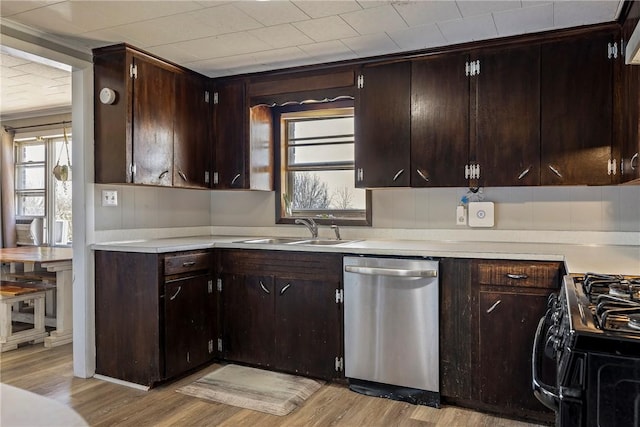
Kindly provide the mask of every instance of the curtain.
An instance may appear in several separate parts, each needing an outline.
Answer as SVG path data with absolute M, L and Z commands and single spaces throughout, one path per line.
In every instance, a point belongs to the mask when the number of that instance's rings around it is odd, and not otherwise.
M 0 161 L 0 176 L 1 180 L 0 189 L 0 247 L 16 247 L 15 209 L 14 184 L 14 149 L 13 144 L 15 133 L 12 129 L 7 128 L 3 126 L 0 130 L 1 134 Z

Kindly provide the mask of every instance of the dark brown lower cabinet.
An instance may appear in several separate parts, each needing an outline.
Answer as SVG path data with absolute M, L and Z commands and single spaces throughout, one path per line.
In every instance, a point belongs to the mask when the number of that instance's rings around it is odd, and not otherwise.
M 221 299 L 223 316 L 222 335 L 222 355 L 224 359 L 276 370 L 330 380 L 342 377 L 342 372 L 336 370 L 336 358 L 342 358 L 342 304 L 336 301 L 336 292 L 342 289 L 342 258 L 340 254 L 250 250 L 223 250 L 220 254 L 220 276 L 222 283 Z
M 210 251 L 195 251 L 165 254 L 95 251 L 96 335 L 96 373 L 113 378 L 147 386 L 151 386 L 184 373 L 213 359 L 215 350 L 214 339 L 216 335 L 216 295 L 212 273 L 214 264 Z
M 548 295 L 557 291 L 560 284 L 562 268 L 559 262 L 453 259 L 443 259 L 441 263 L 440 333 L 441 393 L 443 400 L 459 405 L 507 416 L 545 422 L 550 422 L 555 415 L 534 398 L 531 384 L 531 358 L 534 337 L 538 322 L 546 311 Z

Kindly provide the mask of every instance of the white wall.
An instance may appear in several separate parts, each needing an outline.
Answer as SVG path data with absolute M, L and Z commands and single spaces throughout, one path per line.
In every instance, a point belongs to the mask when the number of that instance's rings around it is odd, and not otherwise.
M 116 208 L 102 207 L 96 199 L 96 230 L 107 230 L 174 227 L 190 227 L 210 225 L 217 227 L 275 227 L 275 200 L 273 192 L 234 191 L 210 191 L 124 186 L 96 185 L 97 194 L 103 189 L 119 189 L 120 205 Z M 592 187 L 511 187 L 483 189 L 485 200 L 496 202 L 496 230 L 540 230 L 640 232 L 640 186 L 622 186 Z M 455 207 L 467 190 L 463 188 L 438 188 L 434 189 L 394 189 L 372 190 L 373 228 L 369 231 L 374 236 L 377 229 L 421 229 L 426 230 L 465 229 L 455 225 Z

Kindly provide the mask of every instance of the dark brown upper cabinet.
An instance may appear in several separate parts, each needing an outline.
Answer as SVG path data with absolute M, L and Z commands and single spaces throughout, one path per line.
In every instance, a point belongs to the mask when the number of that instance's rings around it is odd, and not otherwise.
M 358 79 L 358 88 L 356 92 L 355 123 L 355 169 L 356 187 L 408 187 L 410 183 L 411 91 L 411 62 L 399 62 L 388 64 L 363 67 Z
M 245 166 L 246 146 L 248 123 L 248 115 L 245 91 L 245 82 L 240 79 L 216 84 L 214 91 L 214 132 L 215 136 L 214 147 L 214 158 L 213 189 L 241 189 L 246 188 L 247 180 L 247 171 Z
M 95 177 L 97 183 L 128 183 L 161 186 L 204 186 L 206 164 L 198 167 L 197 171 L 191 171 L 194 163 L 200 162 L 197 156 L 209 147 L 207 136 L 200 123 L 206 114 L 205 92 L 195 93 L 207 81 L 205 77 L 123 44 L 94 49 Z M 102 90 L 111 90 L 115 95 L 115 99 L 101 98 Z M 174 175 L 174 151 L 179 162 Z M 196 85 L 187 82 L 187 78 L 201 81 Z M 193 103 L 199 105 L 197 115 Z M 198 148 L 193 149 L 192 144 L 199 144 Z M 180 172 L 185 176 L 186 180 L 180 176 Z M 180 177 L 178 182 L 174 177 Z
M 476 168 L 476 180 L 480 186 L 504 186 L 539 185 L 540 166 L 540 58 L 538 45 L 514 48 L 508 48 L 471 55 L 471 63 L 476 63 L 476 75 L 470 78 L 470 164 Z
M 465 74 L 465 65 L 468 61 L 468 54 L 451 54 L 413 61 L 411 71 L 411 186 L 416 187 L 431 187 L 464 186 L 468 184 L 463 171 L 469 160 L 469 78 Z
M 245 79 L 216 82 L 214 96 L 214 160 L 213 189 L 245 189 L 269 191 L 273 190 L 273 155 L 272 118 L 270 109 L 263 105 L 249 108 Z
M 543 44 L 541 48 L 541 185 L 603 185 L 612 183 L 613 172 L 610 167 L 612 159 L 613 107 L 613 81 L 614 59 L 608 52 L 608 47 L 616 41 L 611 31 L 572 39 Z
M 175 107 L 174 130 L 174 154 L 173 185 L 178 187 L 209 188 L 211 180 L 211 140 L 209 136 L 209 124 L 211 113 L 211 92 L 208 87 L 208 80 L 186 73 L 175 75 Z
M 624 49 L 621 49 L 621 54 L 617 64 L 620 69 L 618 74 L 619 80 L 617 88 L 616 121 L 619 125 L 620 133 L 615 139 L 614 148 L 615 158 L 619 159 L 619 176 L 620 182 L 632 181 L 640 178 L 640 94 L 640 65 L 625 65 Z M 627 18 L 622 27 L 622 40 L 625 47 L 640 19 L 640 2 L 632 2 Z

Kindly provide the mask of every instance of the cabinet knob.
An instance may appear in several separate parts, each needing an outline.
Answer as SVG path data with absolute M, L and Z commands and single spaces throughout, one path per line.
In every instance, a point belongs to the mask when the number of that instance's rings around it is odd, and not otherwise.
M 636 170 L 638 166 L 637 165 L 638 161 L 639 153 L 635 153 L 632 157 L 630 161 L 630 166 L 632 170 Z
M 563 178 L 562 174 L 560 173 L 558 169 L 557 169 L 551 165 L 548 165 L 549 169 L 556 175 L 561 178 Z
M 185 174 L 180 170 L 179 169 L 178 173 L 181 178 L 186 182 L 188 182 L 188 180 Z
M 423 173 L 420 169 L 416 169 L 417 174 L 421 177 L 424 181 L 429 182 L 429 179 L 424 172 Z
M 528 278 L 528 276 L 527 274 L 523 274 L 507 273 L 506 276 L 511 279 L 516 280 L 523 280 Z
M 499 300 L 493 304 L 490 308 L 486 310 L 486 313 L 489 314 L 497 308 L 500 303 L 501 305 L 501 300 Z
M 231 182 L 231 185 L 234 185 L 239 178 L 240 178 L 241 174 L 239 174 L 239 173 L 235 175 Z
M 520 180 L 526 176 L 530 171 L 532 167 L 531 165 L 524 170 L 518 175 L 518 180 Z
M 167 170 L 164 171 L 159 175 L 158 179 L 161 180 L 170 172 Z
M 181 287 L 180 285 L 174 295 L 170 297 L 170 300 L 173 301 L 178 295 L 181 291 Z

